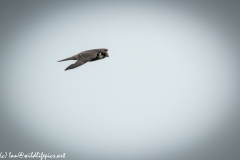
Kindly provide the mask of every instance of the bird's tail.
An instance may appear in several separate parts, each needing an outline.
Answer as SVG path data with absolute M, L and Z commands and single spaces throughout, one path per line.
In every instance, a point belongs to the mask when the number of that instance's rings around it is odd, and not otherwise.
M 73 60 L 73 58 L 71 57 L 61 60 L 58 61 L 58 62 L 70 60 Z

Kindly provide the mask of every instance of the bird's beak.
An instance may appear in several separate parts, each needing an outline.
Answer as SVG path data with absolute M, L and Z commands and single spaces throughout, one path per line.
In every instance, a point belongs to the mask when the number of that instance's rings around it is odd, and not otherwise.
M 106 53 L 106 57 L 109 57 L 108 53 Z

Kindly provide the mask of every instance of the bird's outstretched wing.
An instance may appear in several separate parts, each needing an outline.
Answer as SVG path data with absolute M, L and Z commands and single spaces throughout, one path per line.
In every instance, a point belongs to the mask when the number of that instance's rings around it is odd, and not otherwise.
M 81 52 L 71 57 L 58 61 L 59 62 L 69 60 L 77 60 L 77 61 L 66 68 L 65 71 L 71 69 L 78 67 L 96 58 L 99 52 L 99 49 L 92 49 L 94 50 L 89 50 Z
M 86 63 L 86 62 L 78 60 L 79 61 L 77 61 L 66 68 L 65 71 L 71 69 L 78 67 Z

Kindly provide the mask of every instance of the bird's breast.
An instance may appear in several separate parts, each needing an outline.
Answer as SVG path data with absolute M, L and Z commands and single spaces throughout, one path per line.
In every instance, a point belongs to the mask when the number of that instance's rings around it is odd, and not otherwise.
M 100 55 L 96 58 L 101 59 L 105 58 L 104 57 L 103 55 Z

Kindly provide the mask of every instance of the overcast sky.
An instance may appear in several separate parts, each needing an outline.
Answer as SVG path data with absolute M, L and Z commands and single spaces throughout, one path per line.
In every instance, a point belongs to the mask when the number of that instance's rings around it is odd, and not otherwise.
M 239 159 L 240 134 L 239 125 L 239 70 L 239 31 L 240 25 L 239 12 L 240 6 L 238 2 L 226 3 L 187 3 L 171 1 L 84 1 L 25 1 L 0 1 L 0 45 L 1 57 L 0 61 L 1 85 L 1 123 L 0 152 L 9 151 L 16 153 L 22 151 L 26 153 L 39 151 L 47 153 L 57 154 L 66 153 L 66 159 L 159 159 L 163 160 L 198 159 Z M 56 62 L 83 51 L 97 48 L 108 48 L 110 57 L 99 61 L 91 62 L 72 70 L 64 71 L 64 69 L 75 61 Z

